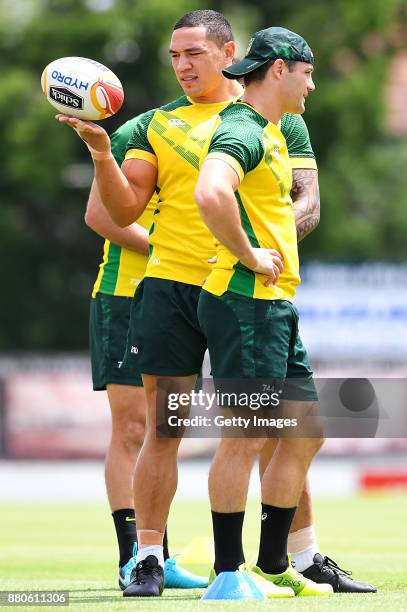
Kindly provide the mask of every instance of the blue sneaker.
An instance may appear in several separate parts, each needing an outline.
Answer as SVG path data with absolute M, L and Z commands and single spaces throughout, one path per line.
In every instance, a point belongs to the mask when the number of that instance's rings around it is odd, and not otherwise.
M 119 568 L 119 576 L 118 580 L 119 586 L 121 590 L 125 590 L 129 585 L 131 581 L 131 574 L 133 569 L 136 565 L 137 543 L 135 542 L 133 546 L 133 555 L 125 565 Z
M 164 584 L 165 588 L 191 589 L 196 588 L 206 588 L 208 585 L 208 578 L 192 574 L 192 573 L 178 565 L 175 558 L 170 558 L 165 561 L 164 576 L 165 581 Z

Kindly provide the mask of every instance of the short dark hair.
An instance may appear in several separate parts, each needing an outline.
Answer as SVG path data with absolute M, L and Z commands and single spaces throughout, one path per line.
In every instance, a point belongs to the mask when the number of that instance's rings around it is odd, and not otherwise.
M 269 69 L 274 63 L 276 59 L 270 59 L 254 71 L 250 72 L 243 76 L 243 83 L 246 88 L 249 85 L 254 82 L 261 82 L 264 80 L 267 73 Z M 297 62 L 293 60 L 284 60 L 290 72 L 294 69 L 294 66 Z
M 212 10 L 207 9 L 203 10 L 197 10 L 187 13 L 176 22 L 173 29 L 176 30 L 185 27 L 206 27 L 207 38 L 212 40 L 216 43 L 218 47 L 222 47 L 227 42 L 234 40 L 233 32 L 230 24 L 226 18 L 222 13 Z

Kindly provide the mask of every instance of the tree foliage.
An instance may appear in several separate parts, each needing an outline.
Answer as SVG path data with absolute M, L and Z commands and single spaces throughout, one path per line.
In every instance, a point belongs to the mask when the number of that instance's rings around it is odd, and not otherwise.
M 44 99 L 38 82 L 44 65 L 59 57 L 75 55 L 94 58 L 111 67 L 125 85 L 126 103 L 120 114 L 104 123 L 110 132 L 133 115 L 174 98 L 180 91 L 170 68 L 167 49 L 173 23 L 186 11 L 205 7 L 200 0 L 174 0 L 164 6 L 159 0 L 5 0 L 0 5 L 0 119 L 2 139 L 0 171 L 1 193 L 0 222 L 3 268 L 0 349 L 77 349 L 86 347 L 88 298 L 101 255 L 101 240 L 84 226 L 83 217 L 92 170 L 82 143 L 53 119 L 54 112 Z M 322 220 L 318 230 L 301 244 L 302 255 L 322 259 L 340 259 L 404 257 L 407 228 L 407 199 L 403 176 L 407 158 L 407 140 L 390 138 L 386 129 L 385 88 L 390 58 L 406 44 L 407 14 L 404 0 L 353 0 L 310 0 L 259 0 L 253 8 L 242 1 L 218 1 L 210 7 L 224 11 L 236 29 L 242 54 L 252 30 L 280 24 L 302 34 L 310 42 L 316 57 L 316 92 L 308 99 L 306 119 L 318 160 L 321 188 Z

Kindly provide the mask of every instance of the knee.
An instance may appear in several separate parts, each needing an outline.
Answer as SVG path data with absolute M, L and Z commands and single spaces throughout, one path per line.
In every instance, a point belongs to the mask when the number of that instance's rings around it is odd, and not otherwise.
M 300 459 L 302 459 L 305 461 L 311 461 L 314 456 L 316 455 L 323 445 L 325 440 L 321 437 L 317 437 L 313 438 L 297 438 L 296 440 L 290 439 L 280 441 L 287 451 L 289 453 L 295 455 Z
M 117 440 L 124 449 L 127 452 L 131 454 L 139 451 L 140 448 L 143 443 L 145 432 L 145 419 L 136 415 L 128 415 L 128 419 L 113 420 L 112 429 L 112 439 Z
M 308 438 L 302 440 L 305 453 L 311 458 L 315 456 L 324 444 L 324 438 L 320 437 L 316 437 L 314 438 Z
M 315 447 L 314 455 L 317 454 L 324 444 L 325 442 L 325 438 L 321 437 L 319 437 L 314 439 L 314 449 Z
M 270 461 L 277 447 L 278 443 L 278 439 L 276 438 L 270 438 L 265 441 L 265 442 L 261 449 L 261 461 L 267 463 Z
M 145 420 L 138 419 L 128 420 L 124 428 L 123 435 L 123 440 L 125 445 L 131 447 L 135 446 L 139 448 L 143 444 L 145 433 Z
M 266 441 L 265 439 L 258 438 L 255 438 L 248 440 L 247 448 L 247 452 L 256 456 L 261 452 L 265 445 Z
M 155 429 L 147 428 L 144 442 L 143 451 L 156 456 L 158 460 L 168 458 L 172 456 L 177 455 L 179 446 L 181 442 L 181 438 L 158 437 Z
M 253 438 L 240 438 L 236 439 L 230 438 L 224 438 L 221 443 L 218 450 L 218 454 L 227 456 L 231 458 L 238 456 L 255 457 L 260 453 L 265 443 L 265 439 Z

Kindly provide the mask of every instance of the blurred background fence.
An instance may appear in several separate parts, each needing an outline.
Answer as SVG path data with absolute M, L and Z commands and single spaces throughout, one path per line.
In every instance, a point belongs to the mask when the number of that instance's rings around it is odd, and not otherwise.
M 58 57 L 73 55 L 91 57 L 111 67 L 124 84 L 126 99 L 122 111 L 104 124 L 110 132 L 134 115 L 175 98 L 181 93 L 172 73 L 167 51 L 173 23 L 186 11 L 208 7 L 200 0 L 175 0 L 163 6 L 161 0 L 2 0 L 0 7 L 0 131 L 3 137 L 0 152 L 0 259 L 2 263 L 0 313 L 0 450 L 2 458 L 102 458 L 109 438 L 109 417 L 105 395 L 91 392 L 87 349 L 89 296 L 101 257 L 102 240 L 84 226 L 83 215 L 93 170 L 86 149 L 70 131 L 53 120 L 54 112 L 42 96 L 39 79 L 44 66 Z M 331 0 L 258 0 L 255 5 L 239 0 L 214 1 L 210 6 L 225 13 L 235 29 L 240 55 L 244 53 L 251 31 L 278 24 L 300 32 L 312 45 L 316 58 L 316 92 L 308 99 L 305 117 L 317 158 L 320 175 L 322 217 L 318 229 L 300 244 L 303 283 L 297 301 L 301 316 L 301 332 L 318 375 L 325 376 L 406 376 L 407 362 L 407 198 L 406 179 L 407 157 L 407 5 L 405 0 Z M 396 440 L 328 441 L 324 454 L 389 453 L 405 466 L 406 441 Z M 213 442 L 186 440 L 183 455 L 206 453 Z
M 407 265 L 371 264 L 353 265 L 313 263 L 303 267 L 303 280 L 297 303 L 301 313 L 301 334 L 307 346 L 318 377 L 328 378 L 332 377 L 407 378 L 407 285 L 405 281 Z M 89 362 L 86 354 L 62 353 L 49 354 L 16 353 L 0 358 L 1 398 L 0 402 L 1 454 L 6 458 L 103 458 L 109 439 L 110 420 L 105 394 L 92 392 Z M 407 440 L 394 439 L 394 435 L 389 440 L 364 439 L 329 440 L 321 453 L 329 455 L 386 452 L 397 454 L 407 451 Z M 215 440 L 188 439 L 182 447 L 184 457 L 208 455 L 214 449 Z M 391 410 L 395 400 L 388 396 L 385 409 Z M 209 373 L 208 361 L 204 370 Z

